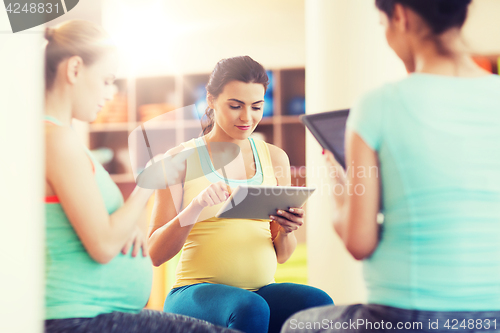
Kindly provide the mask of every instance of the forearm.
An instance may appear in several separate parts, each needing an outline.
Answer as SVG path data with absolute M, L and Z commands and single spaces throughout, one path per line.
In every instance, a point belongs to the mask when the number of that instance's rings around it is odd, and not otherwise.
M 361 206 L 355 202 L 350 201 L 353 197 L 346 198 L 343 202 L 336 207 L 336 214 L 333 221 L 333 227 L 343 242 L 346 248 L 356 260 L 360 260 L 366 258 L 373 252 L 377 245 L 378 241 L 378 224 L 370 218 L 374 213 L 368 213 L 371 209 L 365 205 Z
M 154 231 L 149 238 L 149 252 L 154 265 L 159 266 L 174 257 L 182 248 L 189 234 L 197 220 L 203 208 L 198 205 L 191 202 L 184 210 L 173 219 Z
M 380 162 L 378 158 L 378 153 L 374 150 L 354 131 L 346 131 L 346 164 L 353 170 L 362 170 L 370 172 L 352 172 L 344 173 L 342 168 L 335 159 L 331 152 L 326 152 L 327 162 L 333 172 L 332 177 L 334 190 L 340 184 L 342 192 L 331 191 L 336 205 L 336 216 L 334 220 L 334 228 L 353 257 L 359 260 L 370 256 L 377 246 L 378 242 L 378 229 L 377 216 L 379 209 L 381 187 L 379 175 Z
M 334 229 L 337 234 L 345 244 L 347 240 L 347 234 L 349 225 L 348 216 L 347 204 L 343 203 L 345 204 L 337 204 L 335 207 L 335 212 L 334 217 L 332 221 L 332 224 Z
M 293 253 L 296 247 L 297 243 L 296 236 L 295 238 L 294 232 L 286 233 L 281 229 L 278 234 L 274 240 L 274 245 L 277 257 L 277 261 L 281 264 L 286 262 L 290 257 Z

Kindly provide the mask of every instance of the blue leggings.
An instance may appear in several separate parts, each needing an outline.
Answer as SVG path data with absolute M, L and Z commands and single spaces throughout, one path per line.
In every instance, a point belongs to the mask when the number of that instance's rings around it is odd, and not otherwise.
M 265 286 L 254 292 L 239 288 L 221 284 L 201 283 L 172 289 L 165 300 L 164 311 L 167 312 L 185 315 L 204 320 L 217 325 L 243 331 L 248 333 L 267 332 L 280 332 L 282 326 L 288 317 L 299 311 L 314 307 L 333 304 L 332 298 L 322 290 L 310 286 L 290 283 L 273 283 Z

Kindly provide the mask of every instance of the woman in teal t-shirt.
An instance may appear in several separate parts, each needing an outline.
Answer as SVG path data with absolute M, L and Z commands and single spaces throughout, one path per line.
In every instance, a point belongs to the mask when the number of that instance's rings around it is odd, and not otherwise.
M 294 329 L 299 322 L 319 322 L 326 318 L 331 322 L 324 330 L 334 332 L 343 327 L 350 332 L 370 332 L 385 329 L 417 332 L 482 331 L 500 331 L 500 115 L 500 78 L 481 69 L 461 49 L 461 28 L 466 18 L 470 0 L 376 0 L 389 45 L 403 61 L 410 75 L 402 81 L 386 85 L 366 95 L 353 107 L 347 124 L 346 145 L 348 174 L 339 173 L 334 185 L 347 185 L 353 195 L 342 194 L 334 197 L 340 213 L 334 227 L 355 259 L 363 260 L 364 276 L 368 291 L 368 304 L 315 309 L 296 314 L 285 325 L 284 332 L 305 332 Z M 377 221 L 380 201 L 385 219 L 380 227 Z M 340 167 L 329 152 L 327 157 L 333 167 Z M 344 324 L 355 321 L 354 326 Z
M 139 218 L 153 190 L 136 187 L 125 204 L 121 193 L 108 174 L 81 143 L 70 126 L 72 118 L 88 122 L 94 120 L 99 110 L 112 96 L 112 87 L 116 70 L 116 50 L 107 40 L 107 34 L 98 26 L 87 21 L 75 20 L 66 22 L 55 29 L 46 29 L 45 73 L 46 85 L 45 97 L 46 121 L 45 135 L 46 145 L 46 268 L 45 331 L 81 333 L 90 332 L 123 333 L 142 332 L 218 332 L 227 330 L 193 318 L 156 311 L 143 310 L 150 294 L 152 279 L 152 264 L 147 250 L 145 234 L 139 224 Z

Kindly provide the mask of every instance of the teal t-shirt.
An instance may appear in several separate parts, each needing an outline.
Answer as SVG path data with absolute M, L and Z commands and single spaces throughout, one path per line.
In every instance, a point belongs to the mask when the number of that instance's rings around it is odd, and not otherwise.
M 46 203 L 46 274 L 45 319 L 53 319 L 91 317 L 116 311 L 135 313 L 139 312 L 146 304 L 150 295 L 152 284 L 152 263 L 150 257 L 143 257 L 141 251 L 134 259 L 131 255 L 132 248 L 127 255 L 119 254 L 107 264 L 100 264 L 93 260 L 88 254 L 59 203 Z M 107 172 L 89 153 L 95 168 L 95 177 L 107 210 L 110 215 L 123 205 L 123 198 L 120 191 Z
M 461 78 L 424 74 L 412 74 L 404 80 L 384 86 L 368 94 L 353 107 L 346 128 L 359 134 L 368 145 L 379 154 L 384 220 L 380 243 L 372 256 L 363 262 L 369 302 L 408 309 L 439 311 L 475 311 L 500 310 L 500 77 L 495 75 L 473 78 Z

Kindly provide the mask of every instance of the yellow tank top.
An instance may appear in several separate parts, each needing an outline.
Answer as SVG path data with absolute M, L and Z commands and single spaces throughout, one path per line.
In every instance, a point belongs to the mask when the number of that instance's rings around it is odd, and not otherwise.
M 273 282 L 277 264 L 277 260 L 270 230 L 270 220 L 242 219 L 222 219 L 214 217 L 223 204 L 207 207 L 201 212 L 197 222 L 193 227 L 184 244 L 176 272 L 176 280 L 173 287 L 177 287 L 205 282 L 229 285 L 253 291 Z M 214 169 L 202 137 L 183 143 L 186 148 L 196 148 L 195 152 L 187 160 L 186 179 L 184 186 L 182 210 L 186 207 L 197 195 L 212 183 L 224 180 L 222 176 Z M 256 179 L 262 185 L 273 186 L 277 185 L 267 144 L 263 141 L 249 138 L 254 155 L 257 171 L 254 177 L 248 180 L 227 180 L 232 188 L 244 184 L 255 184 Z

